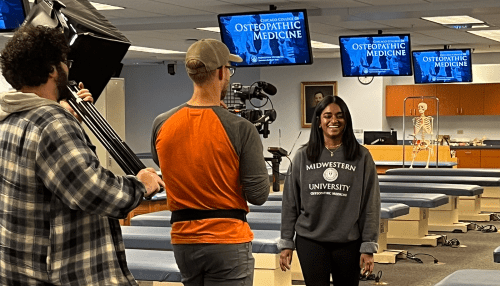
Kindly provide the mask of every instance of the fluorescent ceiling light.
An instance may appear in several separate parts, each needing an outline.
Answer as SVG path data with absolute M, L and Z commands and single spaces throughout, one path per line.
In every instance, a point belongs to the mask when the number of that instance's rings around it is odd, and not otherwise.
M 104 4 L 93 2 L 89 2 L 98 10 L 113 10 L 126 9 L 122 7 L 115 6 Z
M 496 41 L 500 42 L 500 30 L 483 30 L 479 31 L 466 31 L 468 32 L 475 35 L 490 39 Z
M 111 10 L 126 9 L 122 7 L 115 6 L 104 4 L 93 2 L 89 2 L 98 10 Z M 34 0 L 29 0 L 30 3 L 34 3 Z
M 487 25 L 473 25 L 472 28 L 489 28 L 489 26 Z
M 151 53 L 166 54 L 181 54 L 186 52 L 175 51 L 171 50 L 159 49 L 143 47 L 135 46 L 131 46 L 129 49 L 129 51 L 134 51 Z
M 195 28 L 199 30 L 214 32 L 219 33 L 220 33 L 220 28 L 218 27 L 206 27 L 202 28 Z
M 422 17 L 422 19 L 444 25 L 457 24 L 479 24 L 484 23 L 483 21 L 467 16 L 463 15 L 465 16 L 452 16 L 432 17 Z
M 321 49 L 333 49 L 340 48 L 340 46 L 333 44 L 325 43 L 311 40 L 311 46 L 312 48 Z

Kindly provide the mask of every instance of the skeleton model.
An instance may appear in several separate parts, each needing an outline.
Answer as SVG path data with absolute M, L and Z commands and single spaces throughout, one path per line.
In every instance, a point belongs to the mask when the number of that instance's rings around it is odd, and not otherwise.
M 418 104 L 418 108 L 420 115 L 419 117 L 415 117 L 411 120 L 413 120 L 414 131 L 412 135 L 414 137 L 413 142 L 412 161 L 410 167 L 412 169 L 415 158 L 420 151 L 428 151 L 428 156 L 427 163 L 425 168 L 428 168 L 431 154 L 433 154 L 433 150 L 431 146 L 431 140 L 426 139 L 426 134 L 431 135 L 428 137 L 432 138 L 433 130 L 433 117 L 429 116 L 425 116 L 425 112 L 427 109 L 427 104 L 423 102 Z M 419 133 L 421 133 L 421 140 L 418 140 L 417 135 L 418 137 Z

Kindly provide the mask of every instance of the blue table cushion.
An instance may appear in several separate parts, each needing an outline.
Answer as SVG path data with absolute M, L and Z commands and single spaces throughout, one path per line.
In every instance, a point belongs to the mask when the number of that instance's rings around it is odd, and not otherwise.
M 486 177 L 469 177 L 457 175 L 458 176 L 434 176 L 400 175 L 379 175 L 378 177 L 380 182 L 404 182 L 427 183 L 433 183 L 456 184 L 474 185 L 485 186 L 500 186 L 500 178 Z
M 476 185 L 445 184 L 427 183 L 420 183 L 390 182 L 380 182 L 380 191 L 387 193 L 434 193 L 443 194 L 453 196 L 472 196 L 479 195 L 483 193 L 484 188 Z
M 281 224 L 281 213 L 252 212 L 247 214 L 247 220 L 252 230 L 280 230 Z M 141 226 L 164 227 L 170 227 L 170 221 L 171 211 L 160 211 L 157 212 L 139 215 L 134 217 L 130 220 L 131 226 Z M 409 210 L 408 205 L 387 203 L 382 203 L 381 210 L 381 217 L 385 219 L 388 218 L 392 218 L 408 214 Z
M 498 247 L 494 250 L 494 262 L 499 263 L 500 263 L 500 246 Z
M 416 176 L 414 175 L 423 176 L 451 176 L 474 177 L 495 177 L 500 178 L 500 169 L 483 169 L 461 168 L 411 168 L 413 169 L 405 168 L 398 168 L 394 169 L 390 169 L 386 171 L 386 175 L 409 175 Z
M 413 193 L 381 193 L 381 202 L 386 203 L 400 203 L 410 206 L 408 207 L 427 208 L 434 208 L 443 205 L 447 204 L 449 202 L 449 198 L 447 195 L 441 194 L 414 193 Z
M 256 205 L 248 204 L 250 212 L 257 212 L 276 213 L 281 213 L 282 208 L 282 204 L 281 200 L 279 201 L 267 201 L 262 205 Z
M 283 193 L 284 192 L 277 192 L 269 194 L 268 200 L 266 201 L 282 201 Z
M 458 270 L 446 277 L 434 286 L 496 286 L 500 285 L 500 270 L 488 270 L 468 269 L 463 270 Z
M 124 244 L 127 249 L 144 249 L 157 250 L 172 251 L 171 236 L 170 237 L 171 227 L 155 227 L 133 226 L 121 226 Z M 254 235 L 254 239 L 252 242 L 252 249 L 253 253 L 269 253 L 276 254 L 280 253 L 277 247 L 278 242 L 280 238 L 280 231 L 272 230 L 253 230 Z
M 388 219 L 397 217 L 402 216 L 408 214 L 410 209 L 408 205 L 397 203 L 381 203 L 381 219 Z
M 280 230 L 281 222 L 281 213 L 272 213 L 252 212 L 247 215 L 247 220 L 252 230 Z M 170 211 L 161 211 L 157 212 L 139 215 L 134 217 L 130 221 L 132 226 L 145 226 L 166 227 L 171 227 L 170 221 L 171 213 Z
M 171 282 L 181 282 L 181 274 L 176 264 L 173 251 L 160 251 L 136 249 L 125 249 L 127 264 L 129 269 L 136 280 L 148 281 Z

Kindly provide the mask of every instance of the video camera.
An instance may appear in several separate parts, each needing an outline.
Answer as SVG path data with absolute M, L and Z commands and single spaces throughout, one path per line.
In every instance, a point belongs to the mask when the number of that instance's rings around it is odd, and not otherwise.
M 276 87 L 269 83 L 262 81 L 258 81 L 249 86 L 244 86 L 240 83 L 233 83 L 231 86 L 231 94 L 225 100 L 229 111 L 250 121 L 257 129 L 259 133 L 263 135 L 264 138 L 267 138 L 270 132 L 269 129 L 269 124 L 273 122 L 276 118 L 277 114 L 274 108 L 264 110 L 264 112 L 258 108 L 262 107 L 267 104 L 267 101 L 271 102 L 272 107 L 272 101 L 270 101 L 269 95 L 275 95 L 277 91 Z M 257 107 L 250 101 L 253 99 L 258 99 L 260 100 L 267 99 L 266 103 Z M 246 109 L 246 103 L 247 99 L 255 109 Z

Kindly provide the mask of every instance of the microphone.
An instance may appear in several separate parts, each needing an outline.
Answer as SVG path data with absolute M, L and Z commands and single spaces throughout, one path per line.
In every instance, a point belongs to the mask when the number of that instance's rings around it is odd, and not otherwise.
M 269 83 L 262 81 L 258 81 L 257 83 L 260 88 L 266 93 L 270 95 L 275 95 L 277 92 L 277 88 L 273 85 Z

